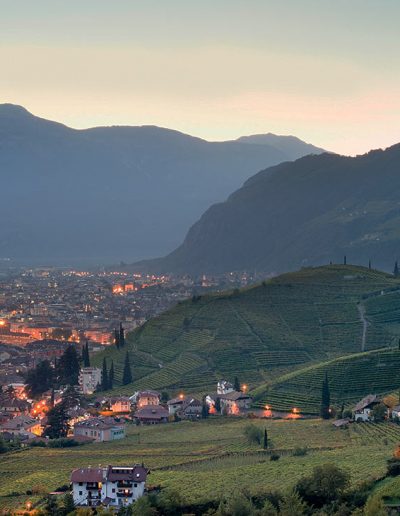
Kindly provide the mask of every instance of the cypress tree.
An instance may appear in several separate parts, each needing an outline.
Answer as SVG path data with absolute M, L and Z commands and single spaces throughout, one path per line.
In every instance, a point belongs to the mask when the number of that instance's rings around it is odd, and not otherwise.
M 103 391 L 108 390 L 109 385 L 107 367 L 106 360 L 105 356 L 103 359 L 102 374 L 102 380 L 101 387 Z
M 114 368 L 113 361 L 112 359 L 111 364 L 108 377 L 108 385 L 109 389 L 111 389 L 113 388 L 114 378 Z
M 264 431 L 263 442 L 263 449 L 267 449 L 268 447 L 268 437 L 267 430 L 265 427 Z
M 83 346 L 82 351 L 82 363 L 83 367 L 90 367 L 90 361 L 89 350 L 88 341 L 85 342 L 87 343 Z
M 120 347 L 124 347 L 125 345 L 125 330 L 122 325 L 122 323 L 120 323 L 119 338 L 119 343 Z
M 208 405 L 205 400 L 206 399 L 203 399 L 202 410 L 201 417 L 204 419 L 208 418 L 209 414 L 209 409 Z
M 344 265 L 347 265 L 347 257 L 348 256 L 344 255 L 344 263 L 343 261 Z
M 399 272 L 398 261 L 396 260 L 395 262 L 394 269 L 393 273 L 395 277 L 398 277 L 399 276 Z
M 368 267 L 370 271 L 372 268 L 371 264 L 371 260 L 369 260 L 369 264 Z
M 125 385 L 126 385 L 132 382 L 132 376 L 128 352 L 126 352 L 124 367 L 123 373 L 122 384 Z
M 221 412 L 221 401 L 219 397 L 217 397 L 215 401 L 215 407 L 216 413 L 220 414 Z
M 239 380 L 237 376 L 235 376 L 234 383 L 234 390 L 239 392 L 241 390 L 240 385 L 240 384 Z
M 328 376 L 326 371 L 324 380 L 322 386 L 321 408 L 320 414 L 323 419 L 329 419 L 330 417 L 330 394 Z
M 115 344 L 118 350 L 120 347 L 120 342 L 119 333 L 116 328 L 114 331 L 114 338 Z
M 78 385 L 79 370 L 80 371 L 79 357 L 77 352 L 75 346 L 69 345 L 64 352 L 57 364 L 57 374 L 60 385 Z

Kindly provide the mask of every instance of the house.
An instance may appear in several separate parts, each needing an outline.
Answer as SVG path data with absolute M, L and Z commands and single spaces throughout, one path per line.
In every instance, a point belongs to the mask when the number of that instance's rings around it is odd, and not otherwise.
M 102 371 L 100 368 L 92 367 L 85 367 L 80 370 L 79 377 L 79 384 L 83 394 L 93 394 L 102 381 Z
M 110 404 L 110 408 L 113 413 L 130 413 L 131 411 L 131 401 L 129 397 L 124 397 L 120 396 L 122 397 L 116 397 L 110 398 L 109 402 Z
M 222 395 L 226 394 L 230 392 L 234 391 L 234 389 L 233 384 L 225 380 L 220 380 L 217 384 L 217 394 Z
M 394 419 L 400 419 L 400 405 L 397 405 L 392 408 L 391 417 Z
M 220 400 L 221 410 L 226 412 L 229 414 L 239 414 L 240 411 L 247 410 L 251 407 L 252 399 L 249 395 L 243 392 L 239 391 L 230 391 L 226 394 L 212 393 L 207 395 L 205 399 L 211 410 L 215 406 L 217 398 Z
M 186 399 L 186 398 L 183 394 L 179 396 L 168 401 L 167 403 L 169 414 L 169 415 L 173 415 L 182 409 L 182 407 Z
M 71 475 L 72 491 L 75 506 L 83 506 L 94 507 L 102 505 L 108 507 L 120 507 L 130 505 L 144 494 L 147 476 L 149 472 L 143 465 L 125 466 L 112 466 L 110 465 L 106 467 L 92 468 L 83 468 L 74 470 Z
M 93 417 L 79 422 L 74 425 L 73 432 L 74 437 L 77 436 L 84 436 L 93 438 L 97 442 L 111 441 L 124 438 L 125 436 L 125 423 L 117 418 L 109 417 Z
M 14 435 L 18 435 L 31 434 L 37 436 L 41 436 L 43 431 L 42 425 L 40 421 L 30 416 L 22 415 L 15 417 L 2 425 L 0 428 L 0 432 L 7 432 Z
M 354 419 L 356 421 L 371 421 L 373 408 L 382 403 L 382 399 L 376 395 L 370 394 L 362 399 L 353 409 Z
M 186 397 L 182 395 L 178 397 L 173 399 L 172 399 L 167 402 L 169 414 L 171 416 L 176 414 L 179 418 L 184 419 L 195 419 L 201 416 L 202 410 L 202 405 L 201 401 L 191 397 Z
M 157 424 L 164 423 L 168 422 L 168 418 L 169 414 L 168 410 L 163 407 L 159 405 L 147 405 L 135 411 L 134 416 L 136 420 L 143 424 Z
M 14 416 L 29 414 L 30 408 L 31 408 L 31 404 L 25 400 L 20 399 L 6 395 L 0 397 L 0 411 L 4 413 L 8 413 Z
M 140 391 L 136 393 L 133 397 L 137 407 L 139 408 L 144 407 L 150 405 L 154 406 L 155 405 L 159 405 L 160 403 L 161 396 L 158 392 L 150 390 L 146 390 L 144 391 Z

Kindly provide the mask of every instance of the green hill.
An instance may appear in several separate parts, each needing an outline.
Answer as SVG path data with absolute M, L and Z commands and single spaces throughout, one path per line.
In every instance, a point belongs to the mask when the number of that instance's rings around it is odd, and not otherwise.
M 333 265 L 319 268 L 310 268 L 280 276 L 257 286 L 244 290 L 195 298 L 178 304 L 174 308 L 151 320 L 141 328 L 129 335 L 127 347 L 121 351 L 112 346 L 93 359 L 99 365 L 104 357 L 114 360 L 118 392 L 130 392 L 137 388 L 165 389 L 172 393 L 178 391 L 203 392 L 212 387 L 219 378 L 233 379 L 237 375 L 241 381 L 255 387 L 293 370 L 346 355 L 389 346 L 393 344 L 398 331 L 397 322 L 400 322 L 400 281 L 389 274 L 358 267 Z M 124 357 L 128 349 L 135 382 L 127 386 L 120 386 Z
M 295 407 L 299 408 L 301 412 L 318 414 L 320 409 L 322 383 L 326 372 L 328 375 L 332 404 L 338 408 L 343 404 L 347 406 L 352 405 L 368 393 L 385 394 L 400 387 L 400 349 L 386 349 L 357 354 L 337 359 L 296 371 L 283 376 L 278 380 L 268 385 L 261 386 L 253 392 L 257 405 L 262 406 L 269 404 L 273 409 L 286 411 Z

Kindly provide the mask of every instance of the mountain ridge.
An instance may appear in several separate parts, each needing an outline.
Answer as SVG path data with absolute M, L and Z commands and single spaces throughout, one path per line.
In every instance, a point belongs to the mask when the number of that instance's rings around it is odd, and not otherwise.
M 0 177 L 2 184 L 0 195 L 0 215 L 4 223 L 0 233 L 0 256 L 21 260 L 26 259 L 28 249 L 30 262 L 70 263 L 73 258 L 99 262 L 129 261 L 168 252 L 177 246 L 190 226 L 203 211 L 215 202 L 223 200 L 255 171 L 288 158 L 287 153 L 270 145 L 250 145 L 234 141 L 222 142 L 211 142 L 173 130 L 150 125 L 142 126 L 118 126 L 77 129 L 33 115 L 23 107 L 3 103 L 0 107 Z M 304 143 L 303 154 L 313 151 L 315 147 Z M 297 149 L 290 158 L 297 157 Z

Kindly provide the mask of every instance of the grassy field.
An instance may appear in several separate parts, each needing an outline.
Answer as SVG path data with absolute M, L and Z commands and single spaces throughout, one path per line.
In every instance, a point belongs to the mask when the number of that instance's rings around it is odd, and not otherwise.
M 0 463 L 0 509 L 14 508 L 36 498 L 25 494 L 27 490 L 37 489 L 47 492 L 68 483 L 71 470 L 78 467 L 90 465 L 122 464 L 144 462 L 152 471 L 149 477 L 149 484 L 163 486 L 180 490 L 188 503 L 219 499 L 222 495 L 240 486 L 248 488 L 254 494 L 276 489 L 283 490 L 290 488 L 301 476 L 308 473 L 317 464 L 332 462 L 349 471 L 353 484 L 372 478 L 378 478 L 384 473 L 386 464 L 400 438 L 400 427 L 391 423 L 373 424 L 355 424 L 345 430 L 335 429 L 330 422 L 318 420 L 256 420 L 254 424 L 267 428 L 273 451 L 282 455 L 278 461 L 271 461 L 266 453 L 257 445 L 249 444 L 244 437 L 243 431 L 249 420 L 238 418 L 217 418 L 198 422 L 184 422 L 152 427 L 129 426 L 127 438 L 113 443 L 93 444 L 67 449 L 30 448 L 2 456 Z M 293 450 L 299 447 L 308 447 L 308 453 L 303 456 L 293 456 Z M 13 491 L 17 495 L 9 496 Z
M 385 394 L 400 386 L 400 350 L 396 348 L 361 353 L 337 359 L 299 370 L 285 375 L 268 385 L 261 386 L 253 392 L 257 405 L 263 406 L 267 403 L 277 410 L 289 410 L 294 406 L 307 413 L 319 414 L 321 398 L 321 387 L 326 372 L 328 376 L 332 403 L 339 409 L 343 403 L 346 406 L 352 406 L 367 393 Z
M 299 368 L 345 355 L 392 345 L 400 331 L 400 281 L 387 274 L 359 267 L 334 265 L 325 267 L 305 269 L 275 278 L 258 286 L 231 293 L 206 296 L 186 301 L 152 320 L 129 336 L 126 348 L 120 351 L 113 347 L 93 359 L 99 365 L 104 356 L 115 361 L 117 392 L 131 392 L 139 387 L 170 391 L 172 395 L 180 390 L 196 393 L 201 393 L 215 387 L 216 381 L 222 377 L 233 379 L 237 374 L 245 382 L 254 387 Z M 119 386 L 126 349 L 130 354 L 130 359 L 133 366 L 134 384 L 125 387 Z M 366 337 L 363 342 L 363 326 L 360 305 L 368 321 Z

